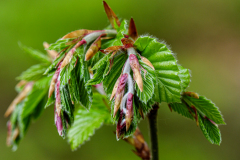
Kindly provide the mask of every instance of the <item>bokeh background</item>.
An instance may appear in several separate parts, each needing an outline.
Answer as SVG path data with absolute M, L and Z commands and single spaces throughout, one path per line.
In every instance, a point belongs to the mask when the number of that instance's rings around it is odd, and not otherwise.
M 139 34 L 151 34 L 166 41 L 177 55 L 180 64 L 192 70 L 192 80 L 189 90 L 194 91 L 209 98 L 220 108 L 227 124 L 220 127 L 222 134 L 222 146 L 212 145 L 207 141 L 194 121 L 189 120 L 175 113 L 171 113 L 165 104 L 161 105 L 158 118 L 159 136 L 159 150 L 161 159 L 171 160 L 176 159 L 191 159 L 200 160 L 205 159 L 240 160 L 240 117 L 240 70 L 240 0 L 203 0 L 199 1 L 185 0 L 153 0 L 149 1 L 137 0 L 106 0 L 119 17 L 129 19 L 134 17 Z M 16 94 L 14 87 L 17 82 L 14 78 L 30 66 L 38 62 L 25 54 L 18 46 L 18 40 L 26 45 L 43 51 L 42 42 L 46 41 L 52 43 L 67 33 L 80 28 L 95 29 L 101 29 L 109 24 L 103 8 L 101 0 L 30 0 L 0 0 L 0 107 L 0 160 L 60 160 L 64 159 L 101 160 L 139 159 L 131 151 L 132 147 L 122 141 L 117 141 L 113 132 L 116 126 L 104 126 L 87 142 L 76 151 L 72 152 L 68 143 L 59 136 L 54 125 L 53 108 L 46 109 L 40 119 L 32 124 L 25 138 L 16 152 L 12 152 L 5 144 L 7 119 L 3 118 L 4 112 Z M 148 122 L 145 120 L 140 122 L 140 127 L 148 143 Z

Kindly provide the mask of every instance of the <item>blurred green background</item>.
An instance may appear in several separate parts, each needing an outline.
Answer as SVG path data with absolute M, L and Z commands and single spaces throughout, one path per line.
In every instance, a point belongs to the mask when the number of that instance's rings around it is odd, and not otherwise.
M 180 64 L 192 70 L 192 80 L 189 90 L 194 91 L 211 99 L 221 110 L 227 124 L 220 127 L 223 140 L 221 146 L 212 145 L 207 141 L 194 121 L 189 120 L 175 113 L 171 113 L 165 104 L 160 107 L 158 120 L 159 134 L 159 150 L 161 159 L 191 159 L 200 160 L 205 159 L 240 160 L 240 124 L 239 120 L 240 106 L 240 71 L 240 0 L 203 0 L 199 1 L 185 0 L 153 0 L 149 1 L 137 0 L 106 0 L 119 17 L 129 19 L 134 18 L 139 34 L 151 34 L 166 41 L 177 55 Z M 72 152 L 68 143 L 59 136 L 54 125 L 53 108 L 46 109 L 40 119 L 32 124 L 25 138 L 16 152 L 12 152 L 5 144 L 7 119 L 3 118 L 5 110 L 17 94 L 14 89 L 17 82 L 14 78 L 30 66 L 38 62 L 25 55 L 18 45 L 18 40 L 26 45 L 43 51 L 42 42 L 46 41 L 52 43 L 67 33 L 80 28 L 93 29 L 102 29 L 109 24 L 103 8 L 101 0 L 85 1 L 77 0 L 0 0 L 0 7 L 0 83 L 0 100 L 1 104 L 0 111 L 0 160 L 18 160 L 52 160 L 73 159 L 92 160 L 99 159 L 103 160 L 138 159 L 131 151 L 132 147 L 122 141 L 117 141 L 113 132 L 116 126 L 104 126 L 87 142 L 76 151 Z M 148 144 L 148 122 L 145 120 L 140 122 L 140 127 Z

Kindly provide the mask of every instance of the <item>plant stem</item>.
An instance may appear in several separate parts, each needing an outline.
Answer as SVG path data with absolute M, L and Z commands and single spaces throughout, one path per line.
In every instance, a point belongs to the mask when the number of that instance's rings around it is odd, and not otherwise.
M 158 139 L 157 134 L 158 136 L 157 131 L 157 112 L 159 108 L 159 107 L 158 103 L 157 103 L 152 106 L 153 108 L 148 115 L 149 125 L 150 130 L 151 150 L 151 154 L 152 160 L 157 160 L 159 159 L 158 150 Z

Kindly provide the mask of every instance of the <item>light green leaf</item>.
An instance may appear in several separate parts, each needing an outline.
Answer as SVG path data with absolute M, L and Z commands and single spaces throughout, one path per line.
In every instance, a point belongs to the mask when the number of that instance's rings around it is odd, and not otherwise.
M 92 69 L 92 70 L 96 70 L 94 75 L 87 83 L 87 85 L 95 85 L 101 83 L 105 76 L 106 69 L 108 71 L 110 63 L 109 62 L 109 56 L 111 55 L 105 55 L 102 59 L 97 62 Z
M 53 104 L 54 104 L 55 100 L 55 94 L 53 93 L 50 98 L 49 97 L 45 106 L 45 109 Z
M 45 77 L 40 80 L 34 83 L 32 90 L 30 92 L 26 98 L 24 99 L 23 104 L 22 114 L 22 118 L 24 118 L 32 114 L 36 108 L 37 106 L 41 101 L 44 97 L 45 96 L 47 96 L 48 89 L 51 78 L 52 77 Z
M 156 82 L 154 96 L 155 94 L 155 100 L 158 102 L 180 102 L 181 85 L 181 81 L 178 75 L 179 74 L 179 70 L 177 65 L 176 60 L 169 49 L 167 48 L 165 44 L 160 44 L 162 43 L 157 42 L 157 40 L 149 37 L 141 37 L 137 39 L 138 40 L 134 44 L 141 53 L 141 55 L 147 58 L 153 65 L 155 69 L 156 78 Z
M 46 75 L 53 71 L 57 69 L 58 68 L 56 68 L 58 63 L 64 58 L 65 54 L 66 53 L 61 53 L 52 63 L 46 70 L 44 73 L 44 75 Z
M 113 88 L 117 80 L 121 74 L 122 70 L 123 65 L 124 67 L 125 62 L 127 59 L 126 55 L 125 54 L 121 54 L 117 56 L 114 59 L 113 65 L 111 70 L 108 75 L 104 78 L 103 83 L 104 89 L 108 96 L 109 96 L 109 98 L 112 93 Z
M 36 64 L 38 65 L 34 65 L 27 69 L 26 71 L 22 72 L 22 73 L 18 78 L 17 76 L 17 80 L 35 81 L 43 77 L 43 74 L 47 68 L 48 67 L 44 64 Z
M 191 80 L 190 79 L 191 75 L 190 77 L 190 73 L 188 69 L 186 69 L 183 67 L 179 65 L 178 66 L 180 72 L 179 73 L 179 77 L 181 80 L 182 91 L 183 90 L 185 90 L 188 86 Z
M 169 104 L 173 111 L 177 112 L 178 114 L 182 114 L 181 115 L 191 119 L 194 120 L 194 118 L 190 112 L 189 111 L 189 110 L 185 104 L 181 103 L 171 103 Z
M 66 38 L 68 39 L 60 39 L 58 40 L 54 43 L 50 44 L 49 48 L 46 50 L 54 50 L 58 52 L 59 52 L 69 46 L 70 45 L 65 44 L 68 42 L 72 41 L 74 39 L 70 38 Z
M 137 92 L 137 94 L 140 100 L 146 104 L 150 99 L 152 99 L 154 92 L 155 75 L 154 70 L 139 59 L 139 64 L 144 68 L 141 68 L 141 74 L 143 81 L 143 92 L 139 91 L 141 90 L 139 89 L 137 84 L 135 84 L 135 88 Z
M 109 106 L 107 97 L 97 93 L 93 95 L 93 101 L 91 109 L 88 111 L 85 109 L 81 107 L 77 110 L 74 116 L 75 121 L 69 130 L 67 135 L 69 143 L 70 143 L 72 150 L 74 150 L 86 141 L 90 139 L 90 137 L 94 134 L 95 130 L 99 128 L 103 123 L 107 123 L 111 122 L 111 118 L 110 113 L 107 107 L 106 106 L 106 102 Z
M 206 98 L 202 96 L 199 96 L 199 99 L 194 98 L 186 95 L 185 96 L 184 94 L 183 99 L 189 106 L 193 106 L 196 107 L 197 111 L 204 117 L 205 116 L 213 121 L 217 124 L 225 124 L 225 123 L 219 110 L 215 105 L 215 104 L 211 102 L 211 101 Z
M 124 38 L 124 34 L 127 34 L 127 21 L 125 20 L 124 19 L 121 23 L 120 27 L 117 28 L 117 34 L 115 38 L 110 40 L 104 40 L 103 39 L 101 48 L 104 49 L 105 49 L 112 46 L 121 46 L 122 44 L 121 39 Z
M 44 63 L 49 63 L 47 64 L 51 63 L 51 61 L 49 57 L 45 54 L 37 50 L 35 50 L 29 47 L 22 45 L 19 41 L 19 44 L 20 48 L 21 48 L 28 54 L 37 60 Z
M 202 131 L 204 135 L 210 143 L 220 145 L 221 141 L 221 135 L 220 131 L 217 126 L 212 123 L 207 119 L 203 118 L 200 114 L 198 114 L 199 124 Z

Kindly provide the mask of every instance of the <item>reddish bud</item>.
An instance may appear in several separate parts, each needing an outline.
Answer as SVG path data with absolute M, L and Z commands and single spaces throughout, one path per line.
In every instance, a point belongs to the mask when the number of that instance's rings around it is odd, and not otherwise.
M 110 102 L 115 95 L 117 91 L 118 85 L 120 81 L 121 78 L 119 77 L 116 82 L 113 89 L 110 99 Z
M 119 109 L 124 93 L 125 89 L 125 86 L 128 78 L 128 74 L 126 73 L 122 75 L 120 80 L 118 86 L 115 97 L 114 112 L 114 116 L 113 114 L 114 118 L 116 114 Z
M 87 42 L 83 39 L 84 40 L 79 41 L 67 54 L 64 59 L 61 65 L 61 70 L 63 68 L 68 64 L 69 64 L 77 48 L 86 43 Z
M 55 85 L 57 81 L 57 79 L 60 73 L 61 64 L 60 62 L 59 66 L 55 72 L 53 76 L 50 84 L 48 97 L 50 98 L 55 89 Z
M 126 38 L 122 38 L 121 41 L 125 49 L 133 47 L 134 42 L 130 39 Z
M 7 134 L 6 145 L 9 146 L 12 144 L 11 136 L 11 132 L 12 126 L 10 121 L 8 121 L 7 124 Z
M 155 70 L 155 69 L 151 62 L 146 58 L 142 56 L 141 55 L 141 59 L 143 62 L 154 70 Z
M 62 136 L 63 130 L 63 125 L 62 120 L 60 115 L 58 115 L 58 114 L 55 110 L 55 124 L 57 128 L 59 135 Z
M 60 89 L 60 80 L 58 80 L 56 85 L 55 88 L 55 99 L 56 97 L 55 106 L 56 112 L 58 115 L 59 116 L 60 116 L 61 108 L 61 104 Z
M 126 110 L 127 108 L 126 115 L 126 130 L 127 132 L 131 124 L 133 116 L 133 94 L 132 93 L 128 93 L 127 102 Z
M 103 50 L 99 50 L 103 53 L 108 54 L 112 52 L 118 51 L 118 50 L 122 49 L 122 46 L 112 46 L 110 47 L 109 47 Z
M 53 60 L 57 57 L 58 54 L 59 53 L 53 50 L 46 50 L 50 58 Z M 43 45 L 45 49 L 48 49 L 50 45 L 46 42 L 44 42 Z
M 123 113 L 124 115 L 123 110 L 120 111 L 120 116 L 117 124 L 116 133 L 117 138 L 118 140 L 121 136 L 122 135 L 123 135 L 125 131 L 126 123 L 124 119 L 123 121 Z
M 81 37 L 82 38 L 86 35 L 90 33 L 95 32 L 91 30 L 81 29 L 82 30 L 77 30 L 69 33 L 67 34 L 63 37 L 62 38 L 62 39 L 73 38 Z
M 27 95 L 32 89 L 33 83 L 34 82 L 31 82 L 27 83 L 24 87 L 24 88 L 13 101 L 8 108 L 4 115 L 6 117 L 8 117 L 14 110 L 17 104 L 21 102 Z
M 101 37 L 102 35 L 98 37 L 92 44 L 87 51 L 86 55 L 85 56 L 85 61 L 87 61 L 91 59 L 101 48 Z
M 120 26 L 120 22 L 118 18 L 111 8 L 109 6 L 104 0 L 103 2 L 104 8 L 108 18 L 113 28 L 114 28 L 114 19 L 119 27 Z
M 130 64 L 131 68 L 133 71 L 133 75 L 136 82 L 141 92 L 143 91 L 143 82 L 142 77 L 140 71 L 140 66 L 139 62 L 137 58 L 134 54 L 130 54 L 129 59 Z
M 183 95 L 186 95 L 194 98 L 199 99 L 199 95 L 197 93 L 193 92 L 184 92 Z
M 138 34 L 135 23 L 132 17 L 129 24 L 129 28 L 128 33 L 129 35 L 134 41 L 137 40 L 138 36 Z

